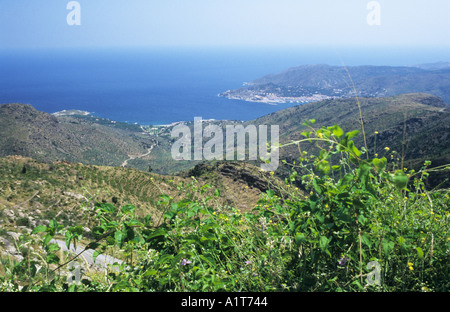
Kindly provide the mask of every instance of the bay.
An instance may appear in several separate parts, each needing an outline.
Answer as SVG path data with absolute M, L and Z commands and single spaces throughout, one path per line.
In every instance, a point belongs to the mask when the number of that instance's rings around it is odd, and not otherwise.
M 162 48 L 121 48 L 0 51 L 0 103 L 21 103 L 33 105 L 36 109 L 50 113 L 71 109 L 76 109 L 90 112 L 95 115 L 113 120 L 144 124 L 166 124 L 183 120 L 193 120 L 195 116 L 205 119 L 250 120 L 296 104 L 271 105 L 232 100 L 216 96 L 221 92 L 241 87 L 243 83 L 271 73 L 276 73 L 291 67 L 307 64 L 352 65 L 409 65 L 443 60 L 442 56 L 447 55 L 448 51 L 416 49 L 414 53 L 408 53 L 406 49 L 394 52 L 384 48 L 375 49 L 315 47 L 275 48 L 268 47 L 254 48 L 212 47 L 204 48 L 199 47 L 191 48 L 166 47 Z

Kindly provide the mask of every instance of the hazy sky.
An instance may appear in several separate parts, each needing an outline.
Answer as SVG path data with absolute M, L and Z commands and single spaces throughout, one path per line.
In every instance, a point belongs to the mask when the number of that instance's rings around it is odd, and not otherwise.
M 187 45 L 192 46 L 218 45 L 233 46 L 338 45 L 389 45 L 450 46 L 450 0 L 383 0 L 375 1 L 380 4 L 379 25 L 369 26 L 366 17 L 374 11 L 366 8 L 370 0 L 153 0 L 79 0 L 81 25 L 69 26 L 67 22 L 67 15 L 72 11 L 65 8 L 70 0 L 0 0 L 0 48 L 70 47 Z

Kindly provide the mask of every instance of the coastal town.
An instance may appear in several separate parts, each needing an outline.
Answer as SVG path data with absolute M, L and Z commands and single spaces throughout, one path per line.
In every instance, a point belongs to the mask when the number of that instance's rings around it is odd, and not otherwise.
M 241 100 L 249 102 L 256 102 L 274 105 L 288 103 L 296 103 L 301 104 L 329 99 L 337 98 L 340 96 L 330 96 L 322 94 L 317 93 L 309 95 L 295 96 L 282 96 L 272 92 L 268 93 L 262 92 L 259 90 L 248 90 L 248 92 L 235 92 L 228 90 L 218 95 L 220 96 L 228 98 L 228 99 Z

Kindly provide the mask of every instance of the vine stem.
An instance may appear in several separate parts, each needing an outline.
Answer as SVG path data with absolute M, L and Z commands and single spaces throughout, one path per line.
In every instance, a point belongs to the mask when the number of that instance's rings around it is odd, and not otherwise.
M 344 68 L 347 73 L 350 80 L 352 84 L 355 95 L 355 96 L 357 103 L 360 117 L 360 121 L 363 135 L 364 140 L 364 144 L 367 152 L 367 159 L 369 159 L 368 148 L 365 132 L 364 121 L 362 114 L 362 111 L 361 106 L 356 88 L 356 87 L 349 71 L 346 65 L 344 63 Z
M 363 282 L 362 279 L 362 251 L 361 236 L 361 232 L 359 229 L 358 233 L 359 239 L 359 246 L 360 262 L 360 273 L 361 283 Z

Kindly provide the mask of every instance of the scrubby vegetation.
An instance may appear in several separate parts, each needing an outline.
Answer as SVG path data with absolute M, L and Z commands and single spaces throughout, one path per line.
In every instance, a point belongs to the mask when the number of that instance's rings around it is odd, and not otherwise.
M 56 221 L 35 227 L 31 234 L 24 234 L 16 241 L 24 257 L 20 262 L 2 258 L 0 273 L 0 290 L 5 291 L 209 291 L 388 291 L 450 291 L 449 189 L 426 189 L 425 182 L 431 170 L 449 171 L 447 166 L 430 168 L 430 162 L 424 162 L 420 170 L 408 170 L 398 163 L 386 146 L 383 155 L 371 156 L 368 150 L 358 149 L 352 140 L 360 131 L 345 132 L 338 126 L 315 128 L 312 120 L 304 124 L 311 129 L 302 132 L 302 138 L 289 144 L 297 146 L 301 157 L 289 164 L 292 169 L 282 185 L 276 185 L 267 180 L 269 188 L 252 210 L 243 212 L 221 200 L 224 191 L 207 184 L 199 184 L 195 178 L 189 183 L 182 181 L 175 185 L 184 197 L 178 198 L 165 194 L 160 195 L 156 204 L 160 208 L 151 215 L 138 215 L 135 205 L 95 202 L 86 213 L 93 220 L 87 229 L 80 224 L 65 226 Z M 95 250 L 94 259 L 101 254 L 111 254 L 124 261 L 118 268 L 109 267 L 108 274 L 87 270 L 74 282 L 67 279 L 69 263 L 80 260 L 83 253 L 73 255 L 62 253 L 54 238 L 60 238 L 69 246 L 74 243 Z M 303 151 L 303 147 L 308 144 L 315 145 L 319 152 L 313 156 Z

